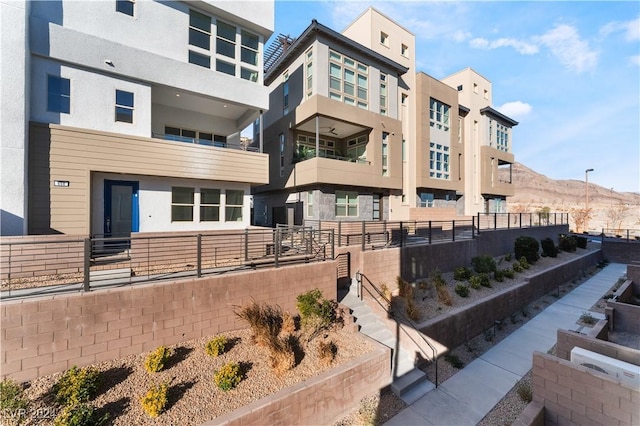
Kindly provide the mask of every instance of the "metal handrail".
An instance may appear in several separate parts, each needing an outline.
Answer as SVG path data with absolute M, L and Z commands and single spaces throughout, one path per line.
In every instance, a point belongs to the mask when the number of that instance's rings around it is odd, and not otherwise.
M 371 280 L 365 275 L 358 270 L 356 273 L 356 280 L 358 284 L 357 289 L 357 294 L 359 299 L 362 300 L 362 288 L 363 290 L 362 280 L 365 279 L 380 297 L 382 297 L 391 307 L 391 302 Z M 403 315 L 404 318 L 413 329 L 417 331 L 421 339 L 428 345 L 432 352 L 432 358 L 435 362 L 436 377 L 435 378 L 435 387 L 438 388 L 438 354 L 436 349 L 422 334 L 417 328 L 415 322 L 405 315 Z M 425 356 L 429 356 L 407 331 L 399 327 L 417 346 Z M 392 314 L 391 310 L 387 308 L 377 300 L 374 294 L 373 295 L 368 289 L 367 291 L 382 308 L 386 312 L 391 316 Z M 400 344 L 398 339 L 398 345 Z

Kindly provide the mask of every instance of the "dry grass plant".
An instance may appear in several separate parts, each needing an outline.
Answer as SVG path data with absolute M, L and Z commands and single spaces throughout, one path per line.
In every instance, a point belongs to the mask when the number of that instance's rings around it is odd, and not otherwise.
M 269 357 L 271 365 L 276 375 L 280 376 L 295 367 L 295 340 L 294 336 L 289 335 L 282 337 L 274 337 L 269 343 Z
M 335 343 L 331 341 L 321 341 L 318 346 L 318 355 L 323 366 L 327 366 L 331 364 L 334 360 L 337 354 L 337 347 Z
M 295 320 L 291 315 L 289 312 L 285 312 L 282 317 L 282 324 L 281 333 L 288 335 L 293 334 L 296 330 L 296 325 Z
M 247 306 L 238 306 L 234 307 L 234 314 L 248 323 L 253 333 L 252 338 L 257 345 L 264 347 L 270 347 L 273 340 L 279 335 L 283 322 L 283 316 L 280 306 L 273 306 L 264 304 L 262 305 L 252 300 Z

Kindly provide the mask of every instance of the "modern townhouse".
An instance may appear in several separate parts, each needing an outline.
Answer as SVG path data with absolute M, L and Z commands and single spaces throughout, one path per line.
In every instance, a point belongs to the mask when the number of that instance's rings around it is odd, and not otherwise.
M 270 184 L 254 188 L 255 224 L 272 225 L 278 223 L 300 224 L 305 219 L 381 220 L 390 218 L 389 198 L 402 194 L 402 122 L 399 112 L 401 78 L 407 71 L 406 67 L 313 20 L 308 28 L 271 63 L 265 74 L 265 82 L 270 92 L 269 111 L 264 116 L 264 146 L 270 157 Z
M 127 235 L 133 232 L 186 231 L 246 228 L 250 223 L 250 187 L 268 182 L 268 156 L 241 141 L 240 132 L 269 108 L 268 90 L 263 84 L 263 47 L 274 28 L 274 1 L 183 1 L 163 2 L 126 0 L 94 1 L 1 1 L 2 11 L 2 235 L 38 234 Z

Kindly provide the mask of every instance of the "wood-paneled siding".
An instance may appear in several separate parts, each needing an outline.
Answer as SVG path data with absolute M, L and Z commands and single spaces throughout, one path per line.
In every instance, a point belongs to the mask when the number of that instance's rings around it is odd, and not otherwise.
M 29 233 L 58 233 L 85 235 L 90 232 L 91 172 L 106 172 L 177 178 L 202 179 L 215 181 L 268 184 L 268 158 L 266 154 L 176 142 L 53 125 L 30 123 L 29 173 Z M 54 187 L 54 180 L 70 181 L 69 187 Z

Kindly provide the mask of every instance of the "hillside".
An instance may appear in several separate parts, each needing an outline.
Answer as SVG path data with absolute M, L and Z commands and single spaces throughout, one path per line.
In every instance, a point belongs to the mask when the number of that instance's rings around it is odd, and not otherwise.
M 528 168 L 520 163 L 513 164 L 512 177 L 515 188 L 515 196 L 507 198 L 507 207 L 509 212 L 534 212 L 544 207 L 549 207 L 551 212 L 570 212 L 585 208 L 586 185 L 584 181 L 576 180 L 557 180 L 551 179 Z M 592 211 L 587 227 L 591 231 L 601 231 L 604 227 L 616 230 L 629 228 L 636 229 L 640 228 L 640 194 L 625 192 L 620 193 L 610 189 L 589 182 L 589 206 Z M 574 217 L 570 214 L 570 229 L 575 229 Z

